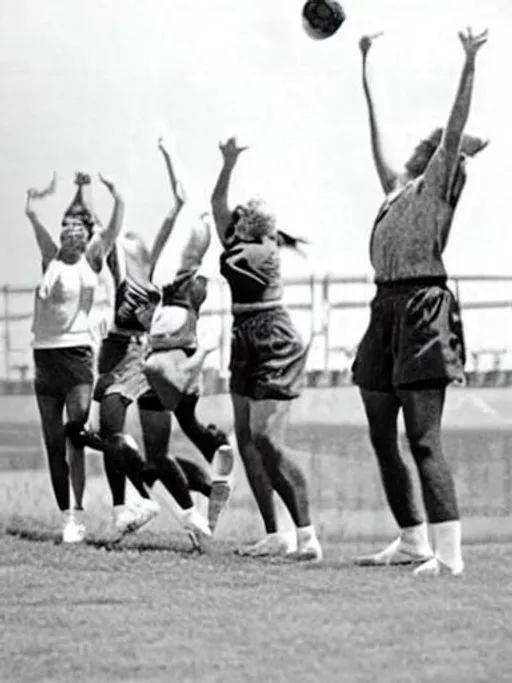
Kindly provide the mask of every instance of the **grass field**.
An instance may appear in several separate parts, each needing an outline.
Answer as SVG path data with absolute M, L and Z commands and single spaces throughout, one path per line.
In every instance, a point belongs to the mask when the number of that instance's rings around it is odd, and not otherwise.
M 281 560 L 252 560 L 235 555 L 238 543 L 256 538 L 262 529 L 238 464 L 236 493 L 220 523 L 217 538 L 203 555 L 192 552 L 188 541 L 171 518 L 164 513 L 145 530 L 115 546 L 108 544 L 111 537 L 109 496 L 96 455 L 91 454 L 87 496 L 89 539 L 82 547 L 67 548 L 58 543 L 57 516 L 41 454 L 37 417 L 32 399 L 11 398 L 1 403 L 0 500 L 0 612 L 3 626 L 0 656 L 1 683 L 88 682 L 209 682 L 238 683 L 243 681 L 296 682 L 489 682 L 512 681 L 512 576 L 510 445 L 512 434 L 512 402 L 506 390 L 454 391 L 449 397 L 446 416 L 445 448 L 455 470 L 464 516 L 466 575 L 461 579 L 446 578 L 417 581 L 408 568 L 368 569 L 354 567 L 352 557 L 369 549 L 395 531 L 385 507 L 357 396 L 352 390 L 308 391 L 294 408 L 288 439 L 309 476 L 315 516 L 324 540 L 326 559 L 321 565 L 299 565 Z M 203 401 L 203 416 L 229 428 L 230 412 L 225 396 Z M 177 431 L 174 449 L 182 455 L 196 457 Z M 133 415 L 130 428 L 138 432 Z

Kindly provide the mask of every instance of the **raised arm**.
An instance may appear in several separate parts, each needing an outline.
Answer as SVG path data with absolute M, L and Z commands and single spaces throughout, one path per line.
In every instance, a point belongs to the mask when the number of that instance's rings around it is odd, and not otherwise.
M 239 156 L 248 147 L 238 147 L 235 137 L 231 137 L 225 144 L 219 143 L 219 148 L 223 158 L 223 165 L 212 194 L 211 200 L 213 215 L 218 235 L 223 246 L 226 242 L 226 232 L 231 221 L 231 212 L 228 205 L 228 195 L 232 172 L 235 166 Z
M 151 257 L 150 278 L 152 278 L 159 258 L 172 232 L 179 214 L 186 201 L 186 195 L 182 186 L 176 175 L 168 149 L 166 147 L 161 137 L 158 142 L 158 148 L 162 152 L 168 173 L 172 191 L 173 205 L 168 214 L 164 220 L 151 248 Z
M 364 36 L 359 40 L 359 45 L 362 55 L 362 77 L 363 89 L 368 109 L 372 152 L 374 161 L 379 178 L 384 191 L 387 194 L 394 189 L 399 178 L 400 174 L 394 170 L 392 168 L 386 159 L 379 127 L 376 119 L 375 108 L 368 80 L 367 67 L 368 54 L 374 39 L 381 35 L 380 33 L 372 36 Z
M 47 229 L 40 221 L 33 207 L 33 200 L 43 198 L 54 193 L 56 185 L 56 176 L 55 173 L 49 186 L 41 191 L 31 188 L 27 190 L 27 195 L 25 209 L 25 213 L 33 226 L 36 239 L 42 258 L 43 268 L 45 270 L 49 262 L 54 258 L 58 251 L 58 248 Z
M 114 199 L 114 205 L 109 223 L 106 227 L 102 228 L 93 236 L 88 245 L 86 254 L 89 262 L 92 268 L 97 271 L 101 270 L 103 262 L 113 247 L 121 231 L 124 215 L 124 211 L 125 207 L 123 199 L 116 189 L 112 181 L 99 174 L 99 179 L 103 183 Z
M 463 134 L 468 119 L 473 89 L 476 57 L 479 50 L 487 41 L 487 30 L 473 37 L 471 29 L 467 28 L 466 32 L 460 32 L 459 36 L 465 52 L 465 59 L 454 103 L 451 110 L 447 124 L 444 130 L 439 149 L 444 156 L 442 160 L 441 169 L 444 175 L 444 184 L 447 188 L 458 166 Z M 439 171 L 435 166 L 435 159 L 431 169 L 427 169 L 427 173 Z
M 194 224 L 190 232 L 186 243 L 183 249 L 179 266 L 176 275 L 175 282 L 195 274 L 199 270 L 205 254 L 210 246 L 211 240 L 211 233 L 208 219 L 203 215 L 200 221 Z

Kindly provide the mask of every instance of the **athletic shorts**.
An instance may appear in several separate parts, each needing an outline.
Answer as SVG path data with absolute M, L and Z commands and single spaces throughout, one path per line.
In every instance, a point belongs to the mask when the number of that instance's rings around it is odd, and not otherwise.
M 145 361 L 149 352 L 149 347 L 146 335 L 139 335 L 127 336 L 111 333 L 103 340 L 100 350 L 98 364 L 99 377 L 94 390 L 94 400 L 100 402 L 108 395 L 116 394 L 122 396 L 128 404 L 137 401 L 140 407 L 147 410 L 163 411 L 164 409 L 147 380 L 144 371 Z
M 278 400 L 289 400 L 300 396 L 308 350 L 293 324 L 287 311 L 282 306 L 263 311 L 235 314 L 232 329 L 230 369 L 230 392 L 257 400 L 271 399 Z
M 359 346 L 352 369 L 354 383 L 365 390 L 393 393 L 397 389 L 436 387 L 445 386 L 451 382 L 464 383 L 465 348 L 460 310 L 457 300 L 442 279 L 437 283 L 406 281 L 378 285 L 376 295 L 371 304 L 371 314 L 368 328 Z
M 201 368 L 192 371 L 186 367 L 186 361 L 194 353 L 195 349 L 154 350 L 148 357 L 145 364 L 145 371 L 147 380 L 167 410 L 175 410 L 184 395 L 200 395 Z
M 85 384 L 92 386 L 94 379 L 94 353 L 91 346 L 77 346 L 75 347 L 40 349 L 34 349 L 33 354 L 35 373 L 34 386 L 36 394 L 57 397 L 65 397 L 76 386 Z

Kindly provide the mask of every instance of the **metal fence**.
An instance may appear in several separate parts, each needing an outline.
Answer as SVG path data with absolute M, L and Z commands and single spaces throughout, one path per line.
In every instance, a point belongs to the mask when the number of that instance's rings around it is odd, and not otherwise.
M 312 340 L 308 366 L 309 373 L 345 372 L 349 368 L 358 343 L 368 321 L 368 305 L 374 291 L 374 286 L 370 277 L 329 275 L 293 278 L 285 280 L 285 302 L 296 324 L 305 338 Z M 461 303 L 468 353 L 468 371 L 476 376 L 496 375 L 493 383 L 508 384 L 512 382 L 512 275 L 458 275 L 451 278 L 450 283 Z M 2 289 L 0 319 L 3 328 L 0 346 L 0 376 L 3 386 L 10 388 L 30 383 L 33 371 L 30 348 L 30 330 L 34 291 L 34 286 L 16 286 L 4 285 Z M 210 358 L 211 367 L 221 376 L 225 376 L 229 356 L 230 296 L 226 284 L 221 280 L 210 283 L 209 294 L 199 326 L 217 326 L 220 340 L 219 351 Z M 99 287 L 93 315 L 98 340 L 108 327 L 111 316 L 112 286 Z

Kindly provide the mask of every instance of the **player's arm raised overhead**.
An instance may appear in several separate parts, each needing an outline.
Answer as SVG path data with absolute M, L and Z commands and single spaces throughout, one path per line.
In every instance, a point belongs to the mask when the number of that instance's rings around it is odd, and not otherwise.
M 42 257 L 43 267 L 44 271 L 50 262 L 58 252 L 58 248 L 47 229 L 40 221 L 33 207 L 33 199 L 41 199 L 49 195 L 54 193 L 56 185 L 56 176 L 55 173 L 49 186 L 43 190 L 39 191 L 33 188 L 28 189 L 26 198 L 25 213 L 33 226 L 36 239 Z
M 386 159 L 386 157 L 383 147 L 381 132 L 377 122 L 374 103 L 368 80 L 367 67 L 367 62 L 368 54 L 374 40 L 381 35 L 380 33 L 370 36 L 363 36 L 359 42 L 359 46 L 362 56 L 362 78 L 363 88 L 368 110 L 371 138 L 371 144 L 373 156 L 376 168 L 380 181 L 385 193 L 387 194 L 394 190 L 400 174 L 393 169 Z
M 95 270 L 101 269 L 103 261 L 108 255 L 112 249 L 120 233 L 123 222 L 125 207 L 124 200 L 114 185 L 113 181 L 98 173 L 100 181 L 101 181 L 114 199 L 114 205 L 108 225 L 94 234 L 88 245 L 86 254 L 89 262 Z
M 213 216 L 220 241 L 224 245 L 226 241 L 226 233 L 231 221 L 231 212 L 228 205 L 228 193 L 232 172 L 235 166 L 239 156 L 247 147 L 239 147 L 235 137 L 231 137 L 224 143 L 219 143 L 219 148 L 223 158 L 223 164 L 211 198 Z
M 162 153 L 167 170 L 171 187 L 173 204 L 168 214 L 164 220 L 152 246 L 151 253 L 150 279 L 153 277 L 154 271 L 159 258 L 174 228 L 178 216 L 186 202 L 187 196 L 181 183 L 177 178 L 170 154 L 162 138 L 158 140 L 158 148 Z
M 425 182 L 435 182 L 441 190 L 447 191 L 451 184 L 453 176 L 458 166 L 463 135 L 469 114 L 474 82 L 475 66 L 475 59 L 479 50 L 487 42 L 488 30 L 474 36 L 469 26 L 465 32 L 459 32 L 459 37 L 462 43 L 465 54 L 465 59 L 455 99 L 437 151 L 425 171 Z M 489 141 L 482 141 L 475 138 L 476 152 L 487 145 Z

